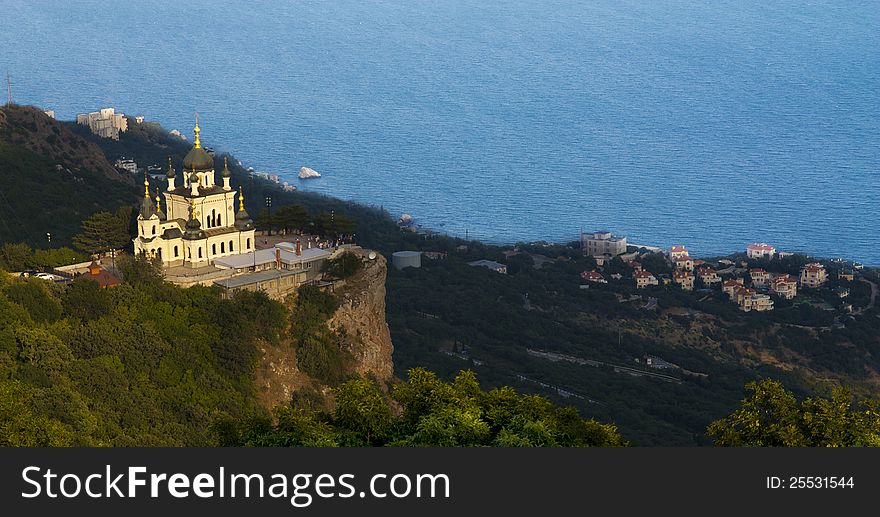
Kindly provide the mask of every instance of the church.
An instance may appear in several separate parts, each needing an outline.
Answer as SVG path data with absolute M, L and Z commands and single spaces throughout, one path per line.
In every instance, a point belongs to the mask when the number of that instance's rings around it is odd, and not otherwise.
M 177 174 L 170 157 L 167 175 L 167 188 L 164 193 L 164 206 L 157 185 L 154 199 L 150 194 L 150 185 L 147 175 L 144 181 L 144 196 L 137 219 L 138 235 L 133 241 L 135 254 L 143 252 L 149 257 L 159 258 L 165 268 L 181 266 L 196 268 L 212 265 L 215 259 L 254 251 L 254 225 L 244 206 L 244 197 L 240 187 L 237 192 L 230 186 L 231 176 L 226 159 L 220 176 L 221 184 L 216 184 L 213 157 L 201 147 L 199 121 L 196 115 L 194 146 L 183 159 L 181 185 L 177 185 Z M 238 197 L 238 205 L 236 210 L 236 193 Z

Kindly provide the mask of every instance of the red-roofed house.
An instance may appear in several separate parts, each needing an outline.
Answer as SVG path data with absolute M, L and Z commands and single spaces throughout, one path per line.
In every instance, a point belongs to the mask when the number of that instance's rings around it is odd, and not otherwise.
M 121 280 L 113 274 L 103 269 L 94 259 L 88 268 L 88 272 L 83 274 L 81 278 L 86 278 L 98 282 L 101 288 L 113 287 L 121 284 Z
M 734 290 L 734 294 L 733 298 L 736 303 L 741 306 L 744 304 L 745 299 L 757 294 L 756 289 L 742 287 L 738 287 Z
M 746 250 L 748 258 L 752 259 L 771 258 L 776 252 L 775 247 L 765 243 L 753 243 L 748 245 Z
M 640 271 L 636 271 L 633 275 L 637 288 L 644 288 L 650 285 L 658 285 L 659 283 L 656 277 L 651 273 L 647 271 L 641 270 Z
M 697 275 L 704 286 L 710 287 L 717 283 L 721 283 L 721 278 L 714 269 L 705 266 L 697 269 Z
M 823 265 L 819 263 L 809 263 L 804 266 L 801 271 L 800 280 L 801 286 L 813 288 L 818 288 L 826 282 L 827 278 L 827 274 Z
M 737 288 L 743 287 L 743 279 L 732 279 L 722 282 L 722 289 L 723 293 L 727 295 L 732 299 L 733 299 Z
M 687 256 L 689 255 L 688 250 L 686 246 L 680 245 L 673 245 L 670 249 L 669 257 L 674 260 L 679 257 Z
M 685 256 L 680 256 L 673 259 L 674 264 L 676 270 L 693 271 L 694 267 L 694 261 L 690 256 L 684 255 Z
M 749 270 L 749 275 L 750 275 L 753 286 L 757 288 L 766 286 L 770 280 L 770 276 L 768 272 L 760 268 L 754 268 Z
M 791 299 L 795 297 L 797 293 L 797 282 L 787 274 L 782 274 L 774 277 L 770 284 L 770 291 L 771 293 L 786 299 Z
M 694 286 L 694 278 L 693 274 L 689 271 L 685 270 L 676 270 L 673 275 L 673 279 L 675 283 L 679 284 L 682 290 L 693 290 Z
M 606 279 L 599 273 L 595 271 L 585 271 L 581 273 L 581 276 L 585 281 L 599 283 L 607 283 Z
M 641 263 L 637 261 L 633 260 L 629 264 L 633 271 L 642 271 L 643 268 Z

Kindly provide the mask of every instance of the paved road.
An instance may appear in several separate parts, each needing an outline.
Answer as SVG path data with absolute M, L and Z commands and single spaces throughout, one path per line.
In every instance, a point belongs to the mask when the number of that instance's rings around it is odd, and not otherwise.
M 865 308 L 858 311 L 860 313 L 870 309 L 874 308 L 879 289 L 877 284 L 871 281 L 861 277 L 860 281 L 867 283 L 871 286 L 871 296 L 869 304 Z

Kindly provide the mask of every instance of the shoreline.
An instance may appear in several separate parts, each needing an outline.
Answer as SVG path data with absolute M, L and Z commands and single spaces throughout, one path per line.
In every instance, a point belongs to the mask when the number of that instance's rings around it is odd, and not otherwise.
M 253 167 L 246 164 L 231 151 L 214 147 L 216 155 L 228 154 L 235 162 L 250 178 L 263 180 L 285 193 L 299 192 L 330 197 L 341 201 L 353 203 L 368 207 L 378 207 L 383 205 L 351 198 L 346 198 L 335 194 L 318 191 L 299 185 L 304 182 L 291 172 L 291 178 L 286 178 L 284 173 L 279 174 L 257 170 Z M 413 217 L 412 227 L 416 228 L 415 233 L 426 235 L 442 235 L 452 238 L 476 242 L 486 245 L 504 248 L 521 244 L 540 245 L 544 244 L 565 246 L 580 239 L 577 233 L 570 238 L 551 240 L 544 239 L 507 241 L 500 239 L 471 237 L 466 230 L 464 235 L 444 229 L 439 230 L 435 227 L 429 227 L 416 223 L 418 217 Z M 818 252 L 792 248 L 787 252 L 821 260 L 839 262 L 861 264 L 863 267 L 880 268 L 880 261 L 876 264 L 843 256 L 832 257 Z M 730 257 L 743 252 L 735 249 L 730 251 L 715 251 L 693 256 L 700 258 Z M 189 141 L 176 130 L 168 130 L 160 122 L 145 120 L 159 125 L 162 131 L 170 138 L 180 139 L 183 143 Z M 629 244 L 633 246 L 665 250 L 670 247 L 654 244 Z M 61 123 L 76 124 L 76 120 L 57 119 Z M 393 214 L 389 211 L 393 221 L 402 214 Z M 320 178 L 307 180 L 311 182 L 320 181 Z M 742 243 L 742 250 L 750 243 Z

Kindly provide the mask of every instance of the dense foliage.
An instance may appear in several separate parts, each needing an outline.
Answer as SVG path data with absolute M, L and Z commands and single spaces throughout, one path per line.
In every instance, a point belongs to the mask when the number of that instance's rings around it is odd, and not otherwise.
M 326 323 L 338 306 L 338 302 L 334 296 L 312 285 L 300 286 L 291 314 L 292 327 L 296 329 L 292 337 L 296 355 L 297 367 L 314 378 L 328 385 L 337 385 L 349 375 L 351 358 L 344 346 L 344 337 L 337 332 L 329 329 Z
M 255 402 L 253 381 L 258 341 L 278 342 L 287 325 L 285 308 L 262 294 L 242 292 L 227 301 L 217 290 L 201 287 L 182 289 L 166 284 L 148 271 L 130 277 L 126 283 L 112 289 L 102 289 L 94 282 L 83 277 L 64 287 L 37 279 L 10 279 L 4 272 L 0 281 L 0 445 L 24 445 L 43 446 L 65 445 L 160 446 L 209 445 L 217 443 L 211 425 L 219 416 L 242 416 L 259 410 Z M 139 269 L 144 265 L 122 261 L 120 268 Z
M 753 393 L 741 402 L 740 407 L 727 417 L 713 422 L 708 428 L 708 433 L 718 446 L 827 447 L 880 447 L 880 400 L 868 399 L 854 401 L 851 393 L 844 388 L 836 388 L 830 398 L 813 397 L 800 401 L 778 381 L 763 380 L 748 384 L 747 389 Z
M 82 222 L 81 231 L 73 237 L 73 243 L 76 248 L 90 254 L 103 253 L 128 246 L 131 241 L 131 237 L 129 233 L 129 223 L 131 216 L 131 207 L 121 207 L 116 213 L 104 212 L 97 212 L 91 215 Z
M 65 247 L 46 249 L 34 249 L 26 243 L 5 243 L 0 246 L 0 269 L 12 272 L 17 272 L 31 270 L 44 270 L 60 266 L 83 262 L 89 259 L 88 255 Z
M 64 287 L 37 279 L 1 277 L 0 284 L 0 446 L 172 446 L 225 445 L 420 446 L 612 446 L 625 444 L 613 426 L 582 420 L 574 408 L 559 408 L 543 397 L 519 394 L 507 387 L 482 392 L 472 372 L 461 372 L 453 382 L 444 382 L 428 371 L 415 369 L 387 395 L 374 381 L 353 377 L 342 348 L 343 338 L 325 325 L 338 303 L 333 295 L 310 285 L 300 289 L 290 312 L 261 293 L 241 292 L 226 300 L 218 290 L 199 286 L 183 289 L 164 283 L 157 265 L 143 257 L 119 259 L 126 282 L 108 290 L 83 277 Z M 299 367 L 333 389 L 333 410 L 318 409 L 326 406 L 305 403 L 307 392 L 271 417 L 256 405 L 254 379 L 259 345 L 295 347 Z
M 600 446 L 626 446 L 614 426 L 582 419 L 574 408 L 556 406 L 544 397 L 519 394 L 509 387 L 481 390 L 473 371 L 462 371 L 450 382 L 445 382 L 423 368 L 409 371 L 408 380 L 394 386 L 389 397 L 372 381 L 356 377 L 334 388 L 335 408 L 332 412 L 295 407 L 282 407 L 275 410 L 276 421 L 263 417 L 240 422 L 227 419 L 218 426 L 222 444 L 229 446 L 417 446 L 458 447 L 491 446 L 513 447 Z
M 324 265 L 323 272 L 330 277 L 337 279 L 343 279 L 351 277 L 360 270 L 363 264 L 359 258 L 354 253 L 346 252 L 336 258 L 327 261 Z

